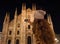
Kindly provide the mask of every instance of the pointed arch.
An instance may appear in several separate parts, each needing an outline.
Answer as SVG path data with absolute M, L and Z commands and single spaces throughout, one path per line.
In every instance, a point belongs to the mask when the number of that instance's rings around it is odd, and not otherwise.
M 31 36 L 28 36 L 27 39 L 27 44 L 31 44 Z
M 8 43 L 9 44 L 11 44 L 11 40 L 9 38 Z
M 17 39 L 16 42 L 16 44 L 19 44 L 19 39 Z

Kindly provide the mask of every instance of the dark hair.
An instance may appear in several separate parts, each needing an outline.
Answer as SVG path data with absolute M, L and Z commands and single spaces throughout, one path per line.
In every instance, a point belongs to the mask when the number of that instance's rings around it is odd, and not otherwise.
M 42 19 L 44 20 L 40 19 L 35 19 L 33 23 L 33 29 L 32 29 L 34 34 L 35 34 L 36 41 L 39 42 L 37 40 L 41 41 L 39 43 L 41 44 L 42 43 L 43 44 L 47 43 L 45 44 L 55 44 L 55 34 L 52 30 L 48 22 L 46 21 L 48 20 Z M 37 44 L 38 44 L 38 43 L 37 43 Z

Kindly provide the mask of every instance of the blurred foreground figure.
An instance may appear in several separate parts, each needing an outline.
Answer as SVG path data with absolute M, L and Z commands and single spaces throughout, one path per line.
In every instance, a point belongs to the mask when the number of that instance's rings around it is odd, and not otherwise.
M 50 26 L 47 20 L 43 18 L 45 17 L 43 16 L 47 13 L 46 12 L 42 10 L 37 10 L 39 11 L 35 12 L 34 17 L 33 28 L 33 32 L 35 35 L 36 40 L 37 44 L 55 44 L 55 38 L 54 33 L 50 27 Z
M 33 32 L 35 35 L 37 44 L 55 44 L 55 38 L 54 34 L 49 25 L 47 21 L 46 20 L 36 19 L 35 18 L 33 25 Z

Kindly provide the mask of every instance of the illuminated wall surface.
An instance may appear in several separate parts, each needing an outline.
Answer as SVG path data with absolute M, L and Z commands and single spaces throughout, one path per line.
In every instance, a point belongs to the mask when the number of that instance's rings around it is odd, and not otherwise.
M 42 19 L 41 20 L 46 20 L 47 24 L 46 22 L 47 26 L 49 23 L 49 28 L 51 28 L 50 32 L 52 37 L 53 35 L 52 40 L 55 40 L 55 35 L 53 27 L 52 20 L 50 15 L 47 16 L 47 19 L 44 19 L 44 15 L 45 17 L 46 12 L 42 10 L 36 10 L 36 5 L 32 4 L 32 9 L 29 9 L 31 8 L 26 9 L 26 4 L 22 4 L 22 7 L 21 14 L 17 15 L 17 7 L 16 9 L 14 18 L 11 22 L 10 20 L 9 13 L 6 13 L 6 14 L 3 25 L 3 29 L 1 33 L 0 34 L 0 44 L 44 44 L 44 42 L 40 42 L 38 38 L 40 37 L 37 38 L 35 37 L 37 37 L 36 34 L 37 33 L 38 33 L 38 31 L 37 30 L 39 29 L 36 30 L 35 29 L 37 28 L 33 29 L 33 27 L 35 27 L 31 24 L 33 23 L 35 19 L 40 19 L 38 20 Z M 37 31 L 35 33 L 35 35 L 33 31 L 33 30 Z M 51 43 L 56 43 L 54 41 Z M 40 31 L 39 30 L 39 35 L 40 35 Z M 38 25 L 36 26 L 38 27 Z M 42 39 L 41 41 L 43 41 Z M 48 41 L 47 43 L 49 43 Z M 9 23 L 9 21 L 10 21 L 10 22 Z M 45 22 L 46 21 L 44 21 L 44 22 Z M 47 31 L 48 33 L 48 30 Z M 52 32 L 52 33 L 51 34 L 51 32 Z

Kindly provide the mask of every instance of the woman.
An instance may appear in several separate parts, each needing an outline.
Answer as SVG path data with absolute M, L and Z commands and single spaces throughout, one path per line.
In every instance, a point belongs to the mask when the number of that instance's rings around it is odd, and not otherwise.
M 48 23 L 45 19 L 35 19 L 33 23 L 33 32 L 35 35 L 36 40 L 37 44 L 55 44 L 55 37 L 53 32 Z
M 44 19 L 44 14 L 45 16 L 46 12 L 42 10 L 39 10 L 35 12 L 34 16 L 33 29 L 32 29 L 36 39 L 36 43 L 39 44 L 55 44 L 55 38 L 54 33 L 50 27 L 50 26 L 46 19 Z M 30 23 L 31 23 L 31 22 L 30 21 Z

